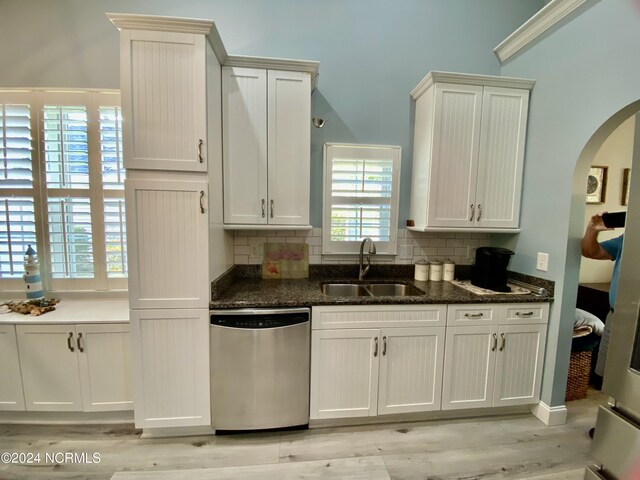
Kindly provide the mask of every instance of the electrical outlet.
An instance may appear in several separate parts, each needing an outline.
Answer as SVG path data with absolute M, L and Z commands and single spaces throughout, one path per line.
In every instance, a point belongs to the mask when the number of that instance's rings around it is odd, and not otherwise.
M 548 267 L 549 255 L 550 254 L 538 252 L 537 256 L 537 260 L 536 269 L 542 271 L 548 271 Z
M 261 254 L 261 252 L 260 245 L 251 245 L 250 254 L 250 258 L 260 258 Z

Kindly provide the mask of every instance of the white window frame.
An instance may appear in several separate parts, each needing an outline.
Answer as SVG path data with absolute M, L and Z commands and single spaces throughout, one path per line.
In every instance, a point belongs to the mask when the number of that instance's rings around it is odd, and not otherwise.
M 333 160 L 339 156 L 347 154 L 355 158 L 366 159 L 388 159 L 392 161 L 392 193 L 389 202 L 391 208 L 390 225 L 390 234 L 388 242 L 375 241 L 377 255 L 397 255 L 397 242 L 400 176 L 401 156 L 401 147 L 392 145 L 378 145 L 335 143 L 324 143 L 324 177 L 323 200 L 323 236 L 322 249 L 323 255 L 353 255 L 358 253 L 361 241 L 344 241 L 340 242 L 331 240 L 331 214 L 333 202 L 331 194 L 332 188 L 332 170 Z
M 46 293 L 73 291 L 126 291 L 128 284 L 127 277 L 109 278 L 106 273 L 104 200 L 111 198 L 124 199 L 124 189 L 103 189 L 101 166 L 99 110 L 100 106 L 120 107 L 120 91 L 87 89 L 77 90 L 45 89 L 1 89 L 0 94 L 0 103 L 17 102 L 31 105 L 32 161 L 33 183 L 32 193 L 35 204 L 36 242 L 35 246 L 40 262 L 40 273 Z M 71 195 L 89 199 L 91 207 L 92 243 L 94 274 L 93 278 L 52 278 L 50 266 L 51 256 L 49 240 L 48 209 L 48 196 L 55 196 L 55 189 L 48 193 L 46 181 L 43 128 L 43 105 L 81 105 L 87 108 L 87 135 L 89 163 L 89 187 L 85 193 L 69 191 Z M 26 287 L 23 278 L 0 278 L 0 291 L 25 291 Z M 27 193 L 25 189 L 1 189 L 0 194 L 9 196 L 21 193 Z

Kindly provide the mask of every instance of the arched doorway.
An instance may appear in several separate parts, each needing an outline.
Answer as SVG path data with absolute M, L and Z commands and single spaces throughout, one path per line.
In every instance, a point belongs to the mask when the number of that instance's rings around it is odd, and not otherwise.
M 619 163 L 616 171 L 609 172 L 608 184 L 612 186 L 610 194 L 615 198 L 597 205 L 587 205 L 586 181 L 596 158 L 601 158 L 598 154 L 603 146 L 611 137 L 624 124 L 628 125 L 630 120 L 635 119 L 630 137 L 630 160 L 628 164 L 632 171 L 635 163 L 636 170 L 640 169 L 640 113 L 640 100 L 616 112 L 597 129 L 586 144 L 581 153 L 575 167 L 573 179 L 573 190 L 570 220 L 570 234 L 567 249 L 567 273 L 563 287 L 577 291 L 580 280 L 581 263 L 584 268 L 584 260 L 581 256 L 580 241 L 575 242 L 571 239 L 581 239 L 586 225 L 587 218 L 594 213 L 604 211 L 626 210 L 621 197 L 623 173 Z M 626 189 L 638 188 L 639 181 L 631 176 Z M 611 266 L 607 265 L 603 269 L 610 272 Z M 603 277 L 596 274 L 594 278 L 598 278 L 604 282 Z M 579 290 L 578 295 L 579 303 L 581 295 Z M 614 236 L 622 233 L 618 231 Z M 584 271 L 582 277 L 585 278 Z

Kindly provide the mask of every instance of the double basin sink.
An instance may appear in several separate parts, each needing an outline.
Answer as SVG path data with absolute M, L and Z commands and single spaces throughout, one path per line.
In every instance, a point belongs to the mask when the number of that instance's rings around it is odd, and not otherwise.
M 423 295 L 426 293 L 410 284 L 396 283 L 323 283 L 319 285 L 325 296 L 354 297 L 385 296 L 416 296 Z

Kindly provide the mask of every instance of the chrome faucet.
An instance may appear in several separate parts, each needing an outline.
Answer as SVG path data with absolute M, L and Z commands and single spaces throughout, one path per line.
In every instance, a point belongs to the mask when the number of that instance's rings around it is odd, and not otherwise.
M 372 239 L 366 236 L 362 241 L 360 245 L 359 256 L 359 280 L 363 280 L 365 275 L 367 274 L 370 268 L 371 263 L 370 256 L 371 255 L 376 253 L 376 248 L 374 243 Z M 371 243 L 366 257 L 367 259 L 367 264 L 366 268 L 363 268 L 364 255 L 363 253 L 365 244 L 367 240 Z

